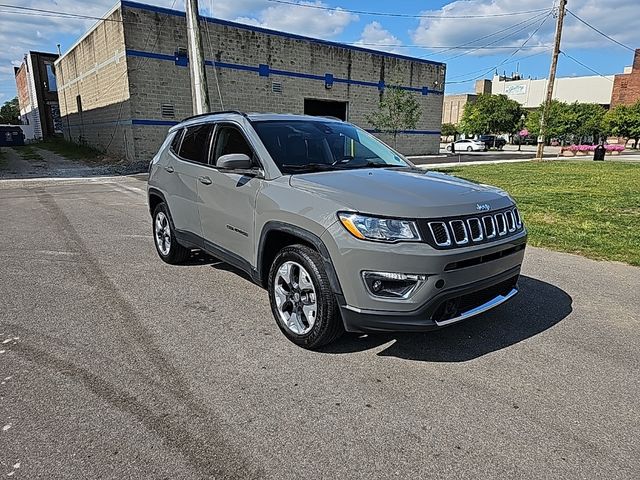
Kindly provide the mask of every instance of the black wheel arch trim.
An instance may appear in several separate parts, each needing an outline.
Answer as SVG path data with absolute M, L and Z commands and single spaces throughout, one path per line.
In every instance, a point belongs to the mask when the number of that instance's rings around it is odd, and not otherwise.
M 168 204 L 166 198 L 162 192 L 156 188 L 150 187 L 147 193 L 149 210 L 151 215 L 153 215 L 153 211 L 151 208 L 151 196 L 156 196 L 160 197 L 167 207 L 168 210 Z
M 342 290 L 328 250 L 321 238 L 309 231 L 294 225 L 278 221 L 269 221 L 264 226 L 261 232 L 258 247 L 256 267 L 259 278 L 262 279 L 265 272 L 261 271 L 264 258 L 264 253 L 268 236 L 272 232 L 281 232 L 298 237 L 314 246 L 320 255 L 333 292 L 342 298 Z

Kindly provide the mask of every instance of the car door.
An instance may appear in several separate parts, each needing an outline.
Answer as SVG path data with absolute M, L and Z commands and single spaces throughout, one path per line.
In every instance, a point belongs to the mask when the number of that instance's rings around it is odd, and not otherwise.
M 257 194 L 264 180 L 256 154 L 239 125 L 225 122 L 216 124 L 209 160 L 209 174 L 198 182 L 198 194 L 201 201 L 199 209 L 204 240 L 211 250 L 221 249 L 222 253 L 229 254 L 241 263 L 250 262 L 254 258 L 255 238 L 255 203 Z M 223 155 L 240 153 L 246 154 L 255 161 L 255 169 L 248 171 L 223 170 L 216 166 L 218 158 Z
M 209 148 L 213 125 L 205 123 L 186 127 L 178 151 L 171 151 L 172 159 L 165 167 L 172 180 L 167 190 L 169 206 L 174 227 L 182 233 L 191 234 L 193 240 L 203 237 L 198 208 L 199 201 L 197 187 L 198 178 L 208 173 L 207 165 Z

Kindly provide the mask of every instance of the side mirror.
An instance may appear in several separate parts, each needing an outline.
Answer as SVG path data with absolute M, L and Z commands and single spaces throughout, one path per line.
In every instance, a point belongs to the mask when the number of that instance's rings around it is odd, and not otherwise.
M 216 166 L 222 169 L 226 169 L 245 170 L 251 169 L 253 165 L 251 158 L 245 154 L 227 154 L 219 157 L 217 161 Z

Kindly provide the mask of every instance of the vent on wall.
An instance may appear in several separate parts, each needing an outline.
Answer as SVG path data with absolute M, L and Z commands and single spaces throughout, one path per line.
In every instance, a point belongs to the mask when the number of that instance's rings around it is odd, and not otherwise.
M 161 107 L 161 114 L 163 118 L 175 118 L 175 110 L 174 105 L 170 104 L 162 104 Z
M 275 93 L 281 93 L 283 92 L 283 88 L 282 83 L 278 82 L 272 82 L 272 92 Z

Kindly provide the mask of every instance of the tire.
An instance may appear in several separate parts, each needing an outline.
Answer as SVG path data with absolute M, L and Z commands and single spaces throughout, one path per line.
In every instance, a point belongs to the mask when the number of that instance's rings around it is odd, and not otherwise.
M 167 207 L 165 203 L 161 202 L 156 207 L 153 213 L 153 219 L 152 224 L 154 243 L 157 252 L 161 259 L 165 262 L 173 265 L 182 263 L 188 259 L 190 255 L 190 249 L 186 248 L 178 243 L 175 234 L 175 229 Z M 157 231 L 162 227 L 161 234 Z
M 470 152 L 474 151 L 473 150 L 473 149 L 470 145 L 468 148 L 467 146 L 467 151 Z
M 279 328 L 288 339 L 297 345 L 307 349 L 314 349 L 333 342 L 344 333 L 344 328 L 335 296 L 332 290 L 320 256 L 316 251 L 306 245 L 293 245 L 284 248 L 278 253 L 271 266 L 268 279 L 268 290 L 272 312 Z M 288 274 L 289 284 L 284 280 Z M 313 297 L 309 294 L 313 288 Z M 297 312 L 294 320 L 294 308 Z M 312 299 L 316 302 L 311 304 Z
M 452 150 L 451 146 L 450 145 L 446 147 L 446 151 L 451 152 Z

